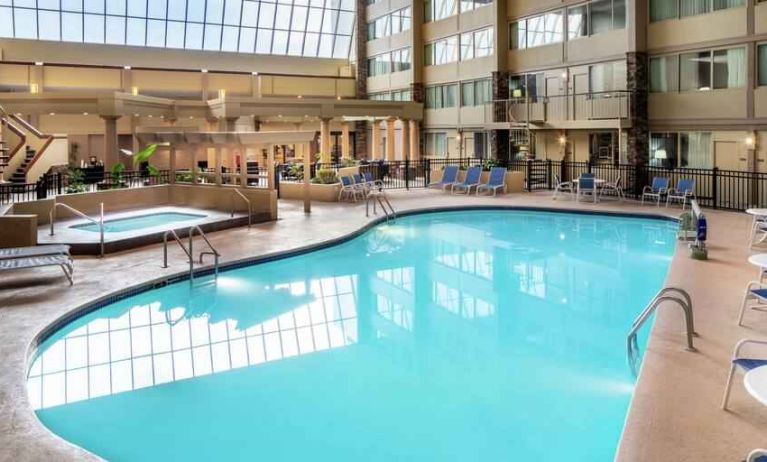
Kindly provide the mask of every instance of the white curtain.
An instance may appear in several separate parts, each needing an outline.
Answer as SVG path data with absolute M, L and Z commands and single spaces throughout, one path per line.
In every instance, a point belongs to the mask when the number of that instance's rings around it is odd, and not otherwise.
M 735 48 L 726 50 L 728 79 L 728 88 L 741 88 L 746 86 L 746 54 L 744 48 Z
M 702 168 L 709 169 L 713 167 L 713 156 L 711 142 L 711 132 L 690 132 L 682 134 L 681 142 L 682 146 L 682 159 L 684 167 L 693 168 Z
M 678 0 L 651 0 L 650 7 L 650 11 L 651 21 L 659 21 L 667 19 L 672 19 L 678 17 Z
M 680 16 L 684 17 L 696 15 L 703 14 L 709 11 L 710 5 L 710 0 L 681 0 L 680 7 Z
M 737 7 L 743 6 L 745 4 L 745 0 L 714 0 L 713 3 L 714 10 L 718 10 Z

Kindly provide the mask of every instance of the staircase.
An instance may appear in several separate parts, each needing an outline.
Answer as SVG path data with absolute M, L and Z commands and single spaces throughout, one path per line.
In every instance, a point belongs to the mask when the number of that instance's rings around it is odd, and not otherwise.
M 0 139 L 0 179 L 2 176 L 2 174 L 9 164 L 8 163 L 10 159 L 10 148 L 7 147 L 7 143 L 4 140 Z
M 15 171 L 9 179 L 8 179 L 10 183 L 15 184 L 25 184 L 27 181 L 27 172 L 32 161 L 36 155 L 36 151 L 31 148 L 30 146 L 26 146 L 25 156 Z

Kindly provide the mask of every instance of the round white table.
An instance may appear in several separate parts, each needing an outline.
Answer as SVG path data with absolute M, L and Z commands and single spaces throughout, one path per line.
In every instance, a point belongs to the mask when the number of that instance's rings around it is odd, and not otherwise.
M 748 262 L 753 265 L 759 267 L 759 281 L 761 282 L 767 270 L 767 253 L 756 254 L 752 255 L 748 258 Z
M 749 394 L 762 404 L 767 406 L 767 366 L 761 366 L 746 373 L 744 377 L 744 385 Z
M 752 223 L 749 236 L 749 243 L 752 244 L 757 231 L 759 222 L 767 220 L 767 208 L 750 208 L 746 210 L 746 213 L 752 216 Z

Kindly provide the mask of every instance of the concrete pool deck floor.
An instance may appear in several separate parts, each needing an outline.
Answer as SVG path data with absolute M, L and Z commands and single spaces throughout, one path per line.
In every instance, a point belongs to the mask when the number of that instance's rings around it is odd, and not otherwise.
M 753 447 L 767 447 L 767 409 L 745 393 L 740 375 L 735 379 L 729 412 L 719 409 L 733 347 L 740 338 L 767 338 L 767 313 L 747 312 L 743 328 L 736 324 L 743 289 L 759 272 L 745 260 L 754 252 L 746 246 L 750 215 L 708 209 L 710 261 L 702 262 L 690 259 L 684 244 L 680 244 L 668 277 L 668 284 L 688 289 L 694 301 L 697 353 L 686 352 L 684 348 L 681 311 L 673 308 L 659 310 L 645 356 L 643 369 L 638 382 L 617 456 L 618 461 L 741 461 Z M 111 293 L 148 281 L 184 272 L 186 266 L 180 248 L 170 250 L 170 268 L 162 269 L 162 244 L 158 244 L 100 258 L 86 257 L 75 260 L 75 285 L 70 288 L 56 270 L 0 272 L 0 440 L 0 460 L 70 460 L 99 459 L 51 434 L 36 418 L 27 401 L 26 388 L 27 354 L 36 335 L 59 317 L 81 305 Z M 280 220 L 208 234 L 213 244 L 221 252 L 223 262 L 279 252 L 340 238 L 361 228 L 374 219 L 365 217 L 364 204 L 313 204 L 313 214 L 305 216 L 300 201 L 280 201 Z M 676 217 L 681 210 L 641 206 L 632 202 L 576 203 L 570 200 L 552 201 L 549 193 L 517 194 L 496 198 L 456 197 L 433 191 L 390 192 L 391 199 L 397 211 L 473 205 L 519 206 L 658 214 Z M 568 448 L 552 448 L 566 454 Z

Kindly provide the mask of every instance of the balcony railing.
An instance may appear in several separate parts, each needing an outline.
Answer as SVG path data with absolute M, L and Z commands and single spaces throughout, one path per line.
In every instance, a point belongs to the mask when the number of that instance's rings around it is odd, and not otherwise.
M 488 120 L 498 123 L 542 124 L 553 122 L 601 120 L 616 120 L 627 119 L 630 115 L 632 100 L 631 93 L 626 91 L 616 91 L 612 92 L 599 92 L 541 97 L 521 98 L 512 98 L 508 100 L 497 100 L 490 103 L 486 106 Z

